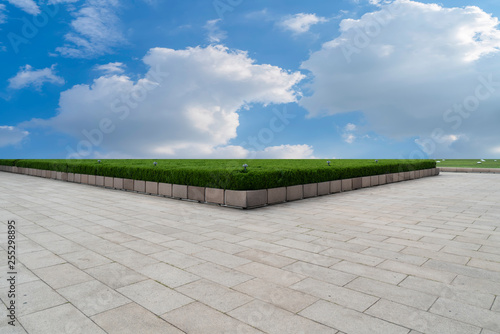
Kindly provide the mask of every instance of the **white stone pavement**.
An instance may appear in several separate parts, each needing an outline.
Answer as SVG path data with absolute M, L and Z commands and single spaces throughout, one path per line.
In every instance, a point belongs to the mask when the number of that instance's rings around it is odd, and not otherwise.
M 384 333 L 491 334 L 500 332 L 500 175 L 444 173 L 439 176 L 320 197 L 247 211 L 219 207 L 33 177 L 0 172 L 0 299 L 9 304 L 7 274 L 7 221 L 15 219 L 17 228 L 16 327 L 8 326 L 6 306 L 0 310 L 0 333 L 209 333 Z

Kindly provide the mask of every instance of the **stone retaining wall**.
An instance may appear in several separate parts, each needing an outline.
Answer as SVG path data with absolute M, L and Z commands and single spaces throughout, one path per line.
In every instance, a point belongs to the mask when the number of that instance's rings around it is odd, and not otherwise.
M 268 189 L 241 191 L 210 188 L 154 182 L 81 174 L 58 172 L 9 166 L 0 166 L 0 171 L 9 172 L 90 185 L 113 189 L 132 191 L 165 197 L 196 201 L 202 203 L 208 203 L 231 207 L 243 208 L 247 209 L 319 196 L 331 194 L 380 185 L 415 179 L 432 176 L 439 175 L 440 169 L 436 168 L 371 176 L 292 186 Z

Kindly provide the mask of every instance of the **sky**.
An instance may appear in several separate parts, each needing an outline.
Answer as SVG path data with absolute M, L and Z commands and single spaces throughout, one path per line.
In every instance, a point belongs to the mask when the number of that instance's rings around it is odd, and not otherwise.
M 0 2 L 0 158 L 104 159 L 109 158 L 296 158 L 343 159 L 500 158 L 500 6 L 496 0 L 450 0 L 440 4 L 431 1 L 387 0 L 191 0 L 179 1 L 157 0 L 9 0 Z

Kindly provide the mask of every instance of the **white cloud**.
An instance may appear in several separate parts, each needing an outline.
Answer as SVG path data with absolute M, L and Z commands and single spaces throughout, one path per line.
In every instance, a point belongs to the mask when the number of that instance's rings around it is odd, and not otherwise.
M 0 4 L 0 24 L 2 24 L 6 22 L 7 17 L 5 13 L 6 12 L 6 8 L 4 4 Z
M 14 89 L 20 89 L 31 86 L 38 90 L 46 83 L 59 84 L 61 85 L 65 83 L 64 79 L 58 76 L 54 73 L 55 65 L 53 65 L 49 68 L 46 68 L 38 70 L 34 70 L 31 65 L 27 65 L 20 68 L 20 71 L 13 77 L 9 79 L 9 88 Z
M 31 0 L 7 0 L 9 3 L 19 8 L 29 14 L 33 15 L 37 15 L 41 13 L 41 12 L 38 6 L 35 1 Z
M 74 3 L 80 1 L 78 0 L 49 0 L 48 3 L 50 5 L 59 4 L 70 3 Z
M 214 19 L 216 20 L 211 20 L 207 21 L 204 27 L 207 31 L 207 37 L 210 43 L 219 43 L 223 40 L 227 38 L 227 33 L 219 28 L 217 25 L 220 21 L 222 19 Z
M 72 31 L 66 34 L 65 38 L 67 42 L 64 46 L 56 48 L 57 52 L 66 57 L 77 58 L 90 58 L 106 54 L 112 53 L 114 48 L 125 42 L 125 40 L 120 29 L 121 22 L 115 13 L 120 3 L 116 0 L 105 1 L 103 0 L 86 0 L 82 8 L 75 13 L 76 18 L 71 22 Z
M 309 31 L 310 27 L 316 24 L 325 22 L 328 20 L 325 18 L 316 16 L 316 14 L 299 13 L 294 15 L 288 16 L 283 19 L 277 24 L 284 29 L 291 31 L 296 34 L 301 34 Z
M 392 138 L 431 137 L 435 129 L 441 128 L 444 133 L 439 136 L 458 135 L 457 140 L 451 143 L 441 138 L 435 141 L 433 152 L 449 149 L 452 154 L 473 155 L 487 151 L 492 144 L 499 142 L 498 134 L 500 95 L 500 66 L 499 57 L 500 41 L 499 20 L 477 7 L 451 8 L 405 0 L 400 0 L 388 5 L 382 5 L 379 10 L 363 15 L 359 20 L 345 19 L 340 24 L 340 36 L 324 44 L 321 50 L 315 52 L 302 64 L 302 68 L 311 71 L 314 80 L 308 87 L 312 92 L 298 102 L 313 116 L 330 115 L 354 111 L 362 111 L 367 121 L 367 130 Z
M 4 147 L 6 146 L 19 144 L 21 141 L 29 135 L 29 132 L 20 129 L 16 127 L 10 126 L 0 126 L 0 147 Z
M 250 154 L 252 158 L 263 159 L 314 159 L 313 151 L 313 147 L 303 144 L 305 145 L 284 145 L 268 147 L 261 151 L 251 152 Z
M 305 76 L 297 72 L 290 73 L 278 67 L 265 64 L 257 65 L 244 51 L 231 51 L 221 45 L 177 50 L 162 48 L 152 48 L 142 60 L 151 68 L 143 79 L 136 82 L 125 76 L 103 76 L 95 80 L 92 85 L 77 85 L 61 94 L 59 113 L 52 119 L 30 121 L 30 126 L 46 125 L 82 140 L 89 140 L 85 133 L 94 135 L 95 142 L 92 152 L 123 154 L 139 157 L 200 157 L 224 155 L 244 155 L 246 151 L 239 147 L 228 147 L 228 142 L 235 137 L 239 121 L 238 111 L 253 103 L 268 104 L 290 103 L 296 101 L 297 95 L 293 87 Z M 99 136 L 95 130 L 103 119 L 109 119 L 113 124 L 113 130 Z
M 352 123 L 348 123 L 345 127 L 345 129 L 344 127 L 345 131 L 355 131 L 357 127 L 356 126 L 356 125 Z
M 101 71 L 108 75 L 115 74 L 120 74 L 124 72 L 124 67 L 126 67 L 126 65 L 120 62 L 113 62 L 108 64 L 100 65 L 96 66 L 96 70 Z

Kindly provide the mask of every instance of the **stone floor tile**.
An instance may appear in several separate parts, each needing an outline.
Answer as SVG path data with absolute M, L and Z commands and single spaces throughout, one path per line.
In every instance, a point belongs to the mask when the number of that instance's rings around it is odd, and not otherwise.
M 25 315 L 46 309 L 52 308 L 52 307 L 63 304 L 68 301 L 56 292 L 49 286 L 42 281 L 38 280 L 22 284 L 16 285 L 16 293 L 17 291 L 16 300 L 17 308 L 16 315 L 21 316 Z M 3 295 L 1 299 L 4 299 Z
M 81 251 L 72 253 L 61 254 L 61 257 L 77 267 L 81 269 L 86 269 L 102 265 L 113 261 L 96 253 L 90 250 Z
M 410 331 L 408 329 L 383 320 L 376 317 L 372 317 L 363 313 L 337 305 L 323 300 L 320 300 L 299 313 L 300 315 L 331 327 L 347 333 L 366 334 L 380 333 L 389 334 L 406 334 Z
M 32 270 L 40 268 L 47 267 L 67 262 L 66 260 L 48 251 L 44 250 L 20 255 L 17 259 L 22 263 L 28 268 Z
M 292 263 L 296 262 L 296 260 L 283 256 L 266 252 L 260 250 L 251 249 L 235 254 L 240 257 L 245 258 L 252 261 L 257 262 L 279 268 L 281 268 Z
M 118 263 L 111 263 L 87 269 L 84 271 L 96 279 L 110 287 L 110 288 L 115 289 L 125 286 L 148 279 L 148 277 L 142 275 L 133 270 L 126 267 Z
M 136 334 L 140 333 L 157 334 L 182 334 L 183 332 L 160 318 L 156 315 L 142 307 L 134 303 L 130 303 L 125 305 L 96 315 L 91 317 L 92 320 L 109 334 Z
M 106 332 L 71 304 L 67 303 L 62 305 L 27 315 L 19 318 L 20 322 L 29 334 L 65 333 L 81 333 L 106 334 Z
M 288 286 L 297 282 L 305 278 L 305 276 L 301 274 L 292 273 L 292 272 L 273 267 L 264 264 L 253 262 L 236 268 L 239 271 L 255 277 L 258 277 L 270 282 L 280 285 L 284 286 Z
M 223 266 L 210 263 L 205 263 L 203 264 L 197 265 L 186 268 L 186 271 L 190 272 L 196 275 L 223 285 L 229 287 L 231 287 L 251 279 L 255 277 Z
M 313 333 L 317 334 L 324 333 L 337 333 L 336 329 L 323 325 L 305 318 L 301 317 L 265 302 L 255 300 L 247 304 L 228 313 L 231 316 L 258 329 L 270 334 L 279 334 L 286 333 L 290 334 L 299 333 Z
M 211 281 L 202 279 L 192 283 L 186 284 L 175 289 L 177 291 L 182 293 L 215 309 L 224 313 L 236 308 L 253 300 L 253 298 L 239 292 L 224 286 Z
M 160 261 L 182 269 L 192 266 L 201 264 L 207 262 L 192 256 L 188 255 L 172 250 L 166 250 L 161 252 L 155 253 L 150 255 L 150 257 L 154 258 Z
M 248 295 L 274 305 L 290 312 L 296 313 L 318 300 L 318 298 L 305 293 L 288 288 L 265 281 L 258 278 L 243 283 L 234 287 L 234 289 L 242 292 Z
M 174 288 L 200 279 L 200 277 L 191 273 L 164 263 L 154 263 L 156 264 L 147 265 L 136 270 L 143 275 L 153 279 L 171 288 Z
M 231 334 L 236 333 L 255 334 L 264 333 L 248 325 L 198 302 L 194 302 L 182 307 L 178 308 L 163 315 L 162 318 L 179 328 L 185 333 L 196 334 Z
M 339 263 L 332 266 L 331 268 L 337 270 L 365 277 L 372 278 L 385 282 L 392 284 L 397 284 L 403 280 L 408 275 L 389 270 L 385 270 L 378 267 L 373 267 L 345 261 Z
M 172 310 L 190 303 L 194 300 L 173 290 L 159 283 L 152 280 L 141 281 L 118 289 L 116 290 L 130 299 L 157 315 L 161 315 Z
M 63 296 L 82 312 L 87 316 L 91 316 L 107 310 L 112 309 L 130 302 L 130 300 L 107 286 L 98 281 L 94 280 L 66 287 L 56 290 L 60 294 Z
M 65 264 L 54 265 L 54 266 L 37 269 L 34 270 L 34 273 L 50 286 L 53 289 L 57 289 L 72 285 L 81 283 L 93 280 L 91 276 L 69 263 L 63 263 Z

